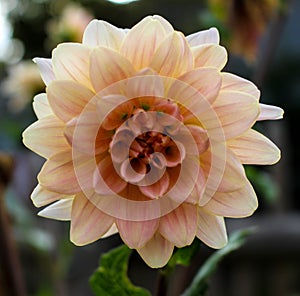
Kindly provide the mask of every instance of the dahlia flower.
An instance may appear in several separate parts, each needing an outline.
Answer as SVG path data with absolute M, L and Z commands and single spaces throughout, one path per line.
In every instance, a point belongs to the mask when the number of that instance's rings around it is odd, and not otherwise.
M 221 248 L 226 244 L 227 238 L 224 217 L 240 218 L 251 215 L 257 207 L 257 197 L 244 172 L 243 164 L 273 164 L 280 159 L 280 151 L 269 139 L 251 128 L 257 120 L 280 119 L 283 113 L 281 108 L 259 104 L 260 92 L 253 83 L 235 75 L 221 71 L 227 60 L 226 50 L 219 43 L 219 34 L 215 28 L 195 33 L 186 37 L 175 29 L 161 16 L 147 16 L 131 29 L 119 29 L 104 21 L 92 20 L 85 30 L 82 43 L 66 43 L 58 45 L 53 51 L 51 59 L 35 58 L 46 86 L 46 92 L 35 96 L 33 106 L 38 120 L 24 131 L 24 142 L 27 147 L 47 159 L 38 176 L 39 183 L 32 193 L 33 203 L 38 207 L 48 205 L 38 215 L 59 220 L 70 220 L 70 240 L 77 245 L 85 245 L 118 232 L 125 244 L 136 250 L 148 265 L 155 268 L 163 266 L 168 262 L 175 246 L 180 248 L 191 244 L 196 236 L 211 248 Z

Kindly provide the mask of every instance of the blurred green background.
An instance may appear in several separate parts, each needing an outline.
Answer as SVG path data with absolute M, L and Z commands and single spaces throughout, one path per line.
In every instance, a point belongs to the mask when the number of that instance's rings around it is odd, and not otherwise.
M 222 44 L 229 50 L 229 60 L 225 70 L 254 81 L 262 91 L 261 102 L 281 106 L 285 111 L 284 121 L 260 123 L 257 128 L 273 140 L 282 150 L 282 161 L 273 167 L 247 167 L 246 171 L 259 196 L 260 207 L 253 217 L 236 221 L 228 219 L 228 231 L 250 225 L 257 225 L 260 229 L 249 241 L 247 245 L 224 261 L 210 283 L 210 295 L 293 296 L 300 295 L 300 186 L 299 167 L 300 69 L 300 1 L 276 0 L 206 0 L 140 0 L 123 2 L 100 0 L 1 0 L 0 5 L 0 173 L 1 217 L 6 216 L 6 221 L 1 224 L 1 239 L 6 228 L 11 235 L 17 251 L 8 252 L 0 240 L 0 295 L 11 296 L 11 284 L 7 278 L 7 265 L 16 254 L 20 261 L 19 279 L 24 279 L 25 292 L 17 295 L 28 295 L 39 296 L 58 295 L 87 296 L 93 294 L 88 286 L 88 278 L 97 266 L 100 254 L 121 243 L 117 235 L 81 248 L 75 247 L 68 240 L 69 224 L 36 217 L 38 210 L 31 204 L 30 193 L 36 185 L 36 176 L 43 162 L 41 158 L 26 149 L 22 144 L 21 133 L 28 125 L 36 120 L 31 104 L 34 95 L 45 90 L 32 57 L 51 57 L 51 51 L 57 44 L 65 41 L 80 42 L 83 31 L 88 22 L 94 18 L 101 19 L 123 28 L 129 28 L 147 15 L 159 14 L 171 22 L 175 29 L 188 34 L 214 26 L 220 30 Z M 195 263 L 189 268 L 178 268 L 175 273 L 176 279 L 170 286 L 170 296 L 179 295 L 197 268 L 212 251 L 203 245 Z M 134 253 L 132 260 L 130 274 L 132 280 L 154 292 L 158 273 L 147 268 Z

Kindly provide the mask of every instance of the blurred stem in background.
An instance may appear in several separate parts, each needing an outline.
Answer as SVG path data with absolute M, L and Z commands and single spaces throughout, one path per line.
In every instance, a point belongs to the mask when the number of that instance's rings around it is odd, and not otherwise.
M 0 243 L 0 252 L 1 274 L 0 283 L 0 295 L 26 296 L 26 291 L 22 272 L 16 245 L 12 231 L 12 228 L 10 224 L 9 216 L 6 210 L 5 201 L 5 192 L 8 185 L 12 178 L 13 172 L 13 160 L 11 156 L 4 153 L 0 153 Z

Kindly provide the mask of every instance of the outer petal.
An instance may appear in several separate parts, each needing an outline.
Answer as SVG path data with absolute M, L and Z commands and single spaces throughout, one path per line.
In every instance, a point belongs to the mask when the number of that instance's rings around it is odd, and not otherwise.
M 273 120 L 282 119 L 283 117 L 284 112 L 283 109 L 280 108 L 275 106 L 270 105 L 260 104 L 260 112 L 259 116 L 257 120 L 259 121 L 266 120 Z
M 74 81 L 61 80 L 59 81 L 55 81 L 47 87 L 47 92 L 50 105 L 57 116 L 66 122 L 79 115 L 83 110 L 85 106 L 91 99 L 95 94 L 88 88 Z
M 34 58 L 33 60 L 37 65 L 41 74 L 42 79 L 47 86 L 51 81 L 55 79 L 55 77 L 52 66 L 52 61 L 51 59 L 43 58 Z
M 47 218 L 66 221 L 71 220 L 71 211 L 73 202 L 73 198 L 70 198 L 66 199 L 60 200 L 47 207 L 38 213 L 38 215 Z
M 215 195 L 216 191 L 223 192 L 227 193 L 234 192 L 244 187 L 248 181 L 243 167 L 241 163 L 237 157 L 228 149 L 224 151 L 217 149 L 212 156 L 210 151 L 205 152 L 201 157 L 201 165 L 203 169 L 207 182 L 205 187 L 205 191 L 202 197 L 199 202 L 200 207 L 204 205 Z
M 219 44 L 220 39 L 218 30 L 214 27 L 207 30 L 200 31 L 192 34 L 186 37 L 187 41 L 188 41 L 190 46 L 198 46 L 204 44 Z
M 220 93 L 213 105 L 213 110 L 208 110 L 201 115 L 201 120 L 204 127 L 206 129 L 210 132 L 214 132 L 223 133 L 226 139 L 230 139 L 234 137 L 238 136 L 253 126 L 258 116 L 259 112 L 259 104 L 257 100 L 252 96 L 244 93 L 229 91 L 220 92 Z
M 195 237 L 196 233 L 197 225 L 197 210 L 196 206 L 190 204 L 184 203 L 168 214 L 161 218 L 160 223 L 159 231 L 161 235 L 178 247 L 183 247 L 187 245 L 190 245 Z
M 121 49 L 121 53 L 132 62 L 136 69 L 140 69 L 144 68 L 148 66 L 155 52 L 161 43 L 167 35 L 165 28 L 159 19 L 151 16 L 148 16 L 141 21 L 130 30 L 126 36 L 122 45 Z
M 248 80 L 233 74 L 229 73 L 222 73 L 222 85 L 221 90 L 224 91 L 230 91 L 243 92 L 248 94 L 251 95 L 258 100 L 260 96 L 260 92 L 256 86 L 255 84 Z
M 165 239 L 158 233 L 156 233 L 151 240 L 147 242 L 147 244 L 143 247 L 137 250 L 140 255 L 143 259 L 150 267 L 154 268 L 158 268 L 162 267 L 167 264 L 172 255 L 173 249 L 174 248 L 173 244 Z
M 143 247 L 153 236 L 157 229 L 159 224 L 159 220 L 158 219 L 139 222 L 137 221 L 128 221 L 118 219 L 117 222 L 117 226 L 121 237 L 124 242 L 131 248 L 138 249 Z
M 72 209 L 71 218 L 70 240 L 76 245 L 80 246 L 88 244 L 93 242 L 97 240 L 106 233 L 111 227 L 114 221 L 112 217 L 106 214 L 101 211 L 93 204 L 82 194 L 80 194 L 75 196 Z
M 194 54 L 195 67 L 214 67 L 218 69 L 219 70 L 223 69 L 223 68 L 227 62 L 227 53 L 225 48 L 221 46 L 213 44 L 207 44 L 209 45 L 204 44 L 206 45 L 202 45 L 195 47 L 192 48 L 193 56 Z
M 44 188 L 38 184 L 33 191 L 31 195 L 31 198 L 33 202 L 36 207 L 40 207 L 61 199 L 71 198 L 69 197 L 71 196 L 65 196 L 59 193 L 49 191 Z
M 100 47 L 93 50 L 91 54 L 90 63 L 90 74 L 92 83 L 94 88 L 97 92 L 114 83 L 115 82 L 125 79 L 133 75 L 135 71 L 131 63 L 125 58 L 117 52 L 104 47 Z
M 35 152 L 43 157 L 47 158 L 64 150 L 70 148 L 64 136 L 64 123 L 55 116 L 53 115 L 49 115 L 37 121 L 28 127 L 23 133 L 23 143 L 29 148 Z
M 101 238 L 105 238 L 115 234 L 118 233 L 118 228 L 117 230 L 116 224 L 113 224 L 111 227 Z
M 168 93 L 169 97 L 175 100 L 183 101 L 183 103 L 189 99 L 197 99 L 197 91 L 203 96 L 206 104 L 203 104 L 202 108 L 208 107 L 216 98 L 219 92 L 221 86 L 222 78 L 219 72 L 216 68 L 199 68 L 188 72 L 177 78 L 179 79 L 173 83 Z
M 48 100 L 47 96 L 45 93 L 41 93 L 41 94 L 36 95 L 33 100 L 33 108 L 38 119 L 40 119 L 49 115 L 53 114 L 53 111 L 50 106 Z
M 64 43 L 59 45 L 53 52 L 52 56 L 53 70 L 55 74 L 56 79 L 65 80 L 70 80 L 78 82 L 85 85 L 89 88 L 92 88 L 89 75 L 89 62 L 90 48 L 86 47 L 81 44 L 73 43 Z
M 203 207 L 204 210 L 209 212 L 214 215 L 227 217 L 238 218 L 247 217 L 253 214 L 257 207 L 258 203 L 256 195 L 249 181 L 246 181 L 245 186 L 235 191 L 229 192 L 216 192 L 212 199 Z
M 227 236 L 225 223 L 223 217 L 212 215 L 205 211 L 199 207 L 198 209 L 197 232 L 197 237 L 210 247 L 218 249 L 224 247 L 227 243 Z
M 177 77 L 188 71 L 192 70 L 194 65 L 193 60 L 193 56 L 189 46 L 183 34 L 176 32 L 169 35 L 160 45 L 155 53 L 149 67 L 151 67 L 161 75 L 173 77 Z
M 41 170 L 38 176 L 38 179 L 41 186 L 50 191 L 67 194 L 73 194 L 77 193 L 81 191 L 80 185 L 78 183 L 76 175 L 74 169 L 73 164 L 72 153 L 71 149 L 57 154 L 51 157 L 46 161 Z M 86 176 L 87 178 L 92 176 Z
M 101 46 L 109 48 L 116 50 L 119 50 L 122 41 L 125 36 L 125 31 L 114 26 L 108 23 L 108 22 L 96 20 L 92 20 L 88 25 L 85 30 L 83 37 L 83 43 L 84 45 L 96 47 L 97 46 Z
M 273 164 L 277 162 L 280 158 L 280 151 L 274 143 L 264 136 L 256 131 L 252 129 L 250 129 L 240 136 L 236 138 L 232 139 L 227 142 L 229 148 L 233 150 L 233 151 L 238 157 L 243 164 L 259 164 L 264 165 Z

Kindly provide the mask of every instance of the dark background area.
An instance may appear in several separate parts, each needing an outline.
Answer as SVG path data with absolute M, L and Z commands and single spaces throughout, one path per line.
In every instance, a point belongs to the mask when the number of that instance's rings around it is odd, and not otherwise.
M 282 160 L 272 167 L 247 167 L 247 172 L 258 194 L 260 205 L 258 210 L 251 218 L 227 221 L 229 233 L 235 229 L 251 226 L 258 226 L 258 231 L 250 237 L 246 245 L 225 259 L 210 282 L 210 295 L 233 296 L 237 295 L 250 296 L 300 296 L 300 166 L 299 145 L 300 92 L 300 1 L 244 0 L 219 1 L 173 0 L 140 0 L 126 4 L 116 4 L 103 0 L 60 1 L 56 0 L 1 0 L 0 6 L 11 26 L 11 41 L 7 53 L 2 55 L 0 63 L 0 144 L 1 208 L 5 208 L 16 244 L 28 295 L 39 296 L 55 295 L 64 296 L 87 296 L 92 294 L 88 286 L 88 278 L 97 266 L 100 254 L 121 243 L 117 235 L 84 247 L 74 247 L 68 239 L 69 223 L 48 220 L 35 216 L 38 211 L 31 203 L 30 194 L 36 183 L 36 176 L 43 162 L 41 158 L 29 151 L 22 145 L 21 132 L 36 119 L 30 102 L 35 94 L 43 91 L 44 85 L 27 70 L 19 75 L 15 70 L 18 65 L 35 57 L 50 57 L 52 48 L 64 41 L 79 41 L 77 36 L 65 25 L 58 25 L 67 6 L 75 3 L 93 18 L 101 19 L 123 28 L 129 28 L 147 15 L 159 14 L 169 20 L 175 29 L 188 34 L 217 25 L 221 35 L 221 44 L 228 48 L 229 60 L 225 70 L 254 81 L 262 91 L 261 102 L 281 106 L 285 111 L 284 121 L 261 123 L 256 127 L 275 142 L 282 150 Z M 191 279 L 193 274 L 212 250 L 203 245 L 191 268 L 178 268 L 170 285 L 170 295 L 177 295 Z M 134 283 L 155 291 L 157 273 L 146 266 L 135 253 L 131 259 L 129 274 Z M 8 284 L 5 279 L 5 269 L 0 265 L 0 296 Z M 8 187 L 4 180 L 9 178 L 11 166 L 12 177 Z M 0 24 L 0 38 L 5 30 Z M 0 247 L 2 261 L 5 255 Z M 13 166 L 9 165 L 12 158 Z

